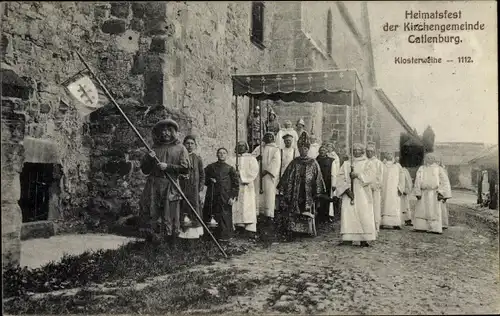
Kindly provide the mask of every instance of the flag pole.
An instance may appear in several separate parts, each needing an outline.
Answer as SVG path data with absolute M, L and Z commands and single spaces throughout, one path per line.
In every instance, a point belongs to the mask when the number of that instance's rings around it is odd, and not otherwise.
M 150 153 L 152 150 L 140 133 L 126 115 L 111 94 L 105 86 L 93 71 L 78 51 L 76 53 L 81 61 L 85 66 L 92 76 L 98 83 L 101 87 L 107 96 L 115 106 L 126 121 L 138 137 Z M 186 197 L 182 190 L 179 186 L 169 174 L 165 170 L 165 174 L 167 178 L 178 192 L 189 207 L 191 211 L 196 217 L 205 230 L 206 230 L 225 258 L 229 258 L 225 252 L 203 221 L 192 205 Z M 156 162 L 160 163 L 158 157 L 155 157 Z
M 351 127 L 350 152 L 351 150 L 350 159 L 350 170 L 352 174 L 354 171 L 353 161 L 354 161 L 353 156 L 354 148 L 353 150 L 354 139 L 353 141 L 354 133 L 353 119 L 354 113 L 354 92 L 351 88 L 350 94 L 351 104 L 351 108 L 350 123 Z M 350 178 L 351 184 L 351 190 L 352 198 L 350 202 L 351 205 L 354 205 L 354 179 Z

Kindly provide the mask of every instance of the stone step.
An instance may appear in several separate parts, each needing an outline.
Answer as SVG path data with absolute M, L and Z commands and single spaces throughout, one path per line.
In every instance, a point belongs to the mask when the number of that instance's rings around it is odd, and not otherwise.
M 37 221 L 33 222 L 23 223 L 21 229 L 21 240 L 25 240 L 39 238 L 49 238 L 55 235 L 56 231 L 55 224 L 51 221 Z

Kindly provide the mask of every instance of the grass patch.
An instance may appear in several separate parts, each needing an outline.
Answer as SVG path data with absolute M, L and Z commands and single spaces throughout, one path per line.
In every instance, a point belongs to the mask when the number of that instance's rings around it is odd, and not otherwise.
M 167 280 L 140 291 L 130 290 L 121 290 L 111 294 L 101 295 L 82 290 L 73 296 L 59 297 L 48 297 L 42 300 L 36 301 L 20 297 L 4 304 L 5 312 L 19 314 L 52 314 L 83 313 L 88 314 L 109 313 L 114 314 L 137 313 L 155 314 L 176 313 L 192 309 L 206 309 L 226 303 L 231 296 L 243 295 L 259 285 L 268 284 L 271 280 L 261 280 L 253 278 L 246 278 L 243 270 L 234 270 L 230 271 L 219 271 L 208 273 L 200 271 L 182 273 L 173 275 Z
M 188 241 L 180 241 L 174 245 L 164 244 L 157 245 L 145 242 L 133 242 L 114 250 L 102 250 L 94 252 L 89 252 L 76 256 L 64 256 L 59 263 L 52 262 L 42 267 L 34 269 L 29 269 L 25 267 L 11 266 L 4 267 L 3 276 L 3 282 L 4 298 L 15 296 L 23 296 L 32 293 L 42 293 L 57 290 L 81 287 L 94 283 L 102 283 L 120 280 L 134 280 L 140 282 L 146 278 L 174 272 L 199 264 L 209 264 L 223 257 L 212 242 L 199 240 L 192 243 Z M 236 255 L 246 252 L 247 248 L 230 244 L 223 245 L 228 255 Z

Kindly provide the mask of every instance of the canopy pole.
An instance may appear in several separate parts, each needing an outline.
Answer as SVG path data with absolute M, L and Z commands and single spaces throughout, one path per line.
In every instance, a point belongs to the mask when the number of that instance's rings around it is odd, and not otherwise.
M 353 120 L 354 112 L 354 92 L 352 89 L 350 93 L 351 101 L 351 108 L 350 123 L 351 127 L 350 148 L 350 168 L 351 173 L 354 172 L 354 168 L 353 163 L 354 159 L 353 152 L 353 148 L 354 140 L 353 142 L 354 132 Z M 354 206 L 354 179 L 351 178 L 351 190 L 352 196 L 350 204 Z
M 235 96 L 235 129 L 236 143 L 235 147 L 236 151 L 236 171 L 239 171 L 238 154 L 237 150 L 239 138 L 238 127 L 238 96 Z
M 259 174 L 260 172 L 259 179 L 259 184 L 260 188 L 259 193 L 262 194 L 264 193 L 263 188 L 263 178 L 262 174 L 263 172 L 262 159 L 263 143 L 262 145 L 263 139 L 263 135 L 262 116 L 262 106 L 259 101 L 259 131 L 260 129 L 259 135 L 260 139 L 259 140 L 259 146 L 260 156 L 259 165 L 260 169 Z
M 235 148 L 236 154 L 236 164 L 235 162 L 236 171 L 238 171 L 239 170 L 238 155 L 237 149 L 239 140 L 239 136 L 238 129 L 239 131 L 238 120 L 238 110 L 239 112 L 238 105 L 238 95 L 234 95 L 235 97 L 235 133 L 236 143 Z M 235 76 L 238 68 L 235 67 L 234 70 L 234 74 Z M 234 94 L 234 89 L 233 92 Z

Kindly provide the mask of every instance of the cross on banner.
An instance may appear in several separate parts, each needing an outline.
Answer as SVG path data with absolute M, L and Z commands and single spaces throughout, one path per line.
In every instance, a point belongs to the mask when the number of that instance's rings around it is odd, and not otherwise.
M 100 90 L 98 85 L 94 82 L 88 74 L 80 73 L 66 82 L 65 87 L 74 100 L 78 103 L 74 105 L 80 113 L 85 116 L 107 104 L 110 102 L 104 93 Z

